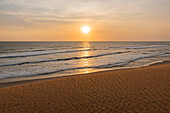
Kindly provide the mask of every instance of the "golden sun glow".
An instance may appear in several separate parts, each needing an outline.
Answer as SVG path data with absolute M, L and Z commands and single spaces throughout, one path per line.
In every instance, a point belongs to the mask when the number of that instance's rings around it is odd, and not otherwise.
M 82 29 L 81 29 L 84 34 L 88 34 L 90 31 L 90 27 L 86 26 L 83 26 Z

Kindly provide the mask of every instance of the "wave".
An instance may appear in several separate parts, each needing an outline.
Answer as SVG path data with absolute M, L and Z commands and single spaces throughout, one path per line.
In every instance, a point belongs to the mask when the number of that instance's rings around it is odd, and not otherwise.
M 10 64 L 0 65 L 0 67 L 13 66 L 19 65 L 30 64 L 42 63 L 49 62 L 63 61 L 72 60 L 79 59 L 92 58 L 105 56 L 109 55 L 120 54 L 131 52 L 132 51 L 123 51 L 125 52 L 120 52 L 110 53 L 102 54 L 91 56 L 76 57 L 72 57 L 68 58 L 58 59 L 48 60 L 38 61 L 24 62 L 20 63 Z
M 47 51 L 56 50 L 58 49 L 39 49 L 35 50 L 22 50 L 18 51 L 20 50 L 14 51 L 7 52 L 10 53 L 19 53 L 24 52 L 22 53 L 31 52 L 38 52 L 45 51 L 43 52 Z M 7 53 L 4 49 L 3 51 L 5 52 L 0 52 L 0 54 L 2 54 Z
M 54 71 L 41 73 L 28 75 L 15 76 L 15 77 L 19 77 L 34 76 L 45 75 L 52 74 L 65 71 L 73 70 L 86 69 L 90 68 L 95 69 L 102 69 L 109 68 L 118 67 L 116 68 L 121 67 L 122 67 L 127 65 L 138 60 L 140 60 L 146 58 L 148 58 L 160 56 L 165 54 L 156 54 L 154 55 L 147 56 L 141 57 L 140 57 L 130 60 L 122 62 L 118 62 L 114 63 L 111 64 L 111 63 L 105 65 L 93 66 L 80 67 L 72 68 L 62 69 Z M 13 78 L 11 77 L 13 76 L 9 77 L 7 78 Z M 168 54 L 170 54 L 169 52 Z
M 139 49 L 152 48 L 163 47 L 167 47 L 169 45 L 149 45 L 147 46 L 130 46 L 116 47 L 109 47 L 109 48 L 122 49 Z
M 56 50 L 58 49 L 36 49 L 34 50 L 21 51 L 16 51 L 19 52 L 32 52 L 43 51 L 47 51 Z
M 158 54 L 146 56 L 135 58 L 131 60 L 126 60 L 128 61 L 121 62 L 110 64 L 103 65 L 95 67 L 96 68 L 102 69 L 105 68 L 120 67 L 127 65 L 131 63 L 142 59 L 155 57 L 162 56 L 168 54 L 170 54 L 170 53 L 165 53 L 163 54 Z
M 84 50 L 76 50 L 62 51 L 56 52 L 46 53 L 34 54 L 20 55 L 12 55 L 4 56 L 0 56 L 0 59 L 5 58 L 14 58 L 27 57 L 37 56 L 48 55 L 53 54 L 66 53 L 78 52 L 83 51 L 89 51 L 92 49 L 88 49 Z

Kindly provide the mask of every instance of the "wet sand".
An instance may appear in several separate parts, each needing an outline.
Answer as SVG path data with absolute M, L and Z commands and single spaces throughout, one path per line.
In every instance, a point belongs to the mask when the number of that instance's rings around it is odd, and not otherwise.
M 0 88 L 0 113 L 11 112 L 11 113 L 20 112 L 24 113 L 31 112 L 76 112 L 80 113 L 83 112 L 87 113 L 92 112 L 126 112 L 137 112 L 162 113 L 166 113 L 170 112 L 170 77 L 170 63 L 164 63 L 141 68 L 113 71 L 102 72 L 82 75 L 78 76 L 69 77 L 54 79 L 44 81 L 40 81 L 8 87 Z

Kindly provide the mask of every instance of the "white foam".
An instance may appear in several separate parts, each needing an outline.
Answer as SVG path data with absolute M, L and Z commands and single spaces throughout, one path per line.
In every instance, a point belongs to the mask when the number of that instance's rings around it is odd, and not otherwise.
M 163 47 L 167 47 L 169 45 L 150 45 L 146 46 L 130 46 L 116 47 L 108 47 L 110 48 L 114 48 L 127 49 L 138 49 L 151 48 Z

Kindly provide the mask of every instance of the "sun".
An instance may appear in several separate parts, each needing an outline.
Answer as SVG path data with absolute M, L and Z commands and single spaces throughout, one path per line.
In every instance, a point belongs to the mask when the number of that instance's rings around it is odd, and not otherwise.
M 90 27 L 86 26 L 83 26 L 82 29 L 81 29 L 84 34 L 88 34 L 90 31 Z

